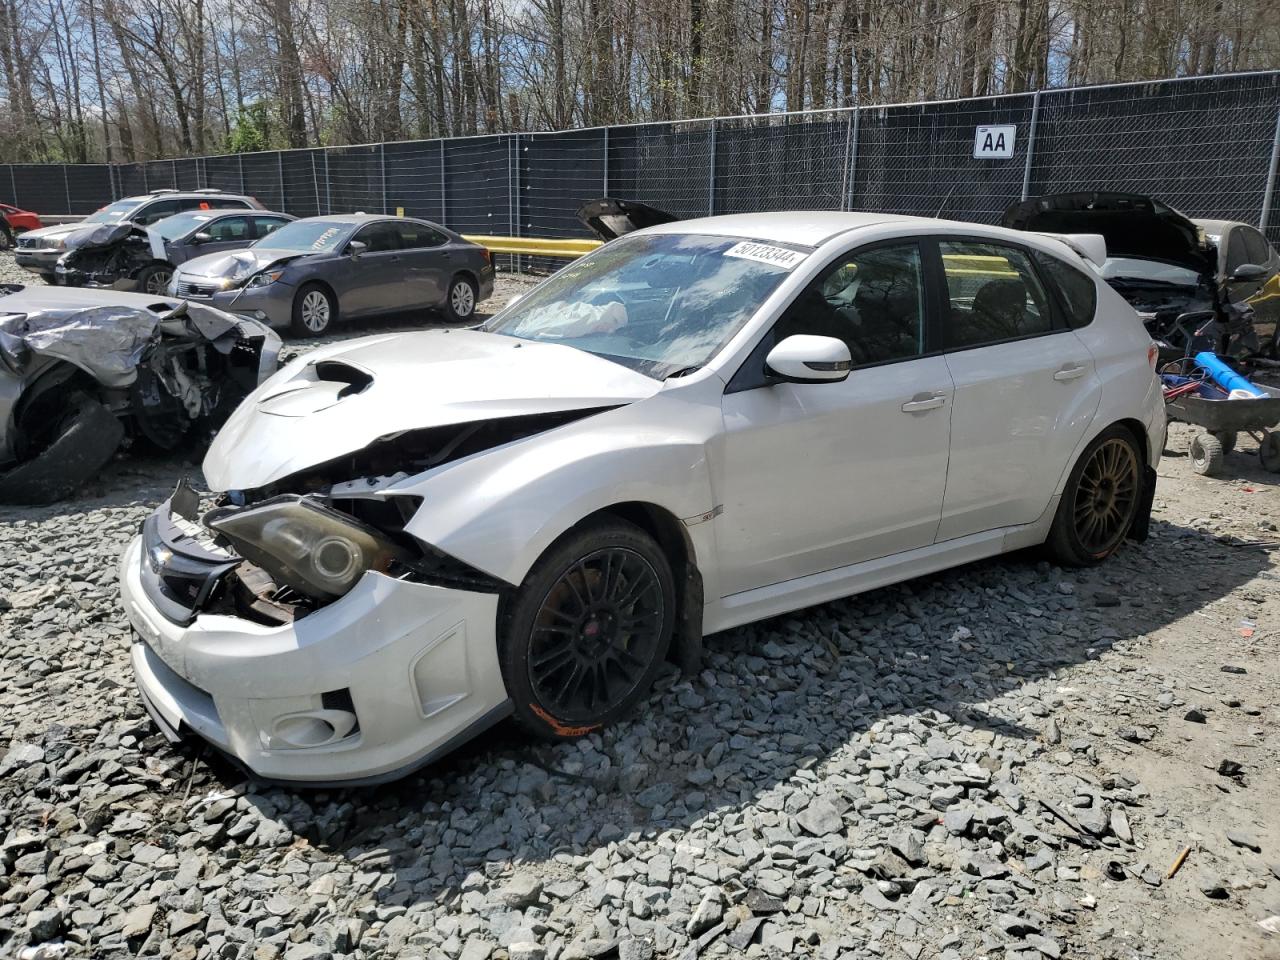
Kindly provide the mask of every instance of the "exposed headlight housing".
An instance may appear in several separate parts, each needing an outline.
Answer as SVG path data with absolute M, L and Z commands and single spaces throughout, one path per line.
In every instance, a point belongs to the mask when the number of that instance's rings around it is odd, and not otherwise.
M 25 341 L 20 337 L 0 329 L 0 362 L 16 375 L 23 375 L 30 357 L 30 352 Z
M 386 573 L 393 562 L 408 560 L 408 553 L 375 529 L 299 495 L 285 495 L 250 508 L 227 508 L 209 513 L 204 523 L 231 541 L 241 555 L 267 572 L 277 582 L 318 600 L 331 600 L 346 594 L 369 569 Z
M 251 276 L 244 283 L 244 288 L 253 288 L 266 286 L 280 279 L 283 274 L 284 270 L 275 270 L 258 273 Z

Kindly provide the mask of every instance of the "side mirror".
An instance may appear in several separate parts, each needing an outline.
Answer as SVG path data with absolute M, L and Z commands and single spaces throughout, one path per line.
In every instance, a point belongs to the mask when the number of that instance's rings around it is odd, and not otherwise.
M 1233 282 L 1255 282 L 1263 280 L 1269 275 L 1266 267 L 1258 264 L 1245 263 L 1238 266 L 1228 279 Z
M 351 240 L 347 246 L 347 252 L 353 259 L 358 257 L 368 250 L 368 245 L 364 242 L 356 240 Z
M 211 242 L 215 239 L 209 232 L 202 231 L 192 235 L 191 242 L 198 244 L 202 244 Z
M 769 372 L 787 382 L 810 384 L 844 381 L 852 368 L 851 355 L 847 344 L 837 338 L 812 335 L 793 335 L 786 338 L 772 348 L 766 358 L 766 367 Z

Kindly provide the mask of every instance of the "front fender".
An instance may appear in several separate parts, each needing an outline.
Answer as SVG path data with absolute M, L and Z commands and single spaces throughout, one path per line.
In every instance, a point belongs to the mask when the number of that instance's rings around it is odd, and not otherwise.
M 422 496 L 424 504 L 404 528 L 408 533 L 458 559 L 509 583 L 519 584 L 542 553 L 565 531 L 592 513 L 616 504 L 639 501 L 661 507 L 680 519 L 693 518 L 714 510 L 708 458 L 708 442 L 721 430 L 720 404 L 697 403 L 665 393 L 430 471 L 389 488 L 386 493 Z

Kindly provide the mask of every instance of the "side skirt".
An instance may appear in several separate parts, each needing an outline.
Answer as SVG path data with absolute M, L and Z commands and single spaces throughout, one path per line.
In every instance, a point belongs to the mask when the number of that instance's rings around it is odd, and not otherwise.
M 874 559 L 731 595 L 707 607 L 705 633 L 711 633 L 893 584 L 1043 542 L 1048 528 L 1043 517 L 1036 523 L 987 531 L 919 548 L 887 557 Z M 1051 519 L 1054 512 L 1052 508 L 1044 515 Z M 1056 508 L 1057 497 L 1051 507 Z

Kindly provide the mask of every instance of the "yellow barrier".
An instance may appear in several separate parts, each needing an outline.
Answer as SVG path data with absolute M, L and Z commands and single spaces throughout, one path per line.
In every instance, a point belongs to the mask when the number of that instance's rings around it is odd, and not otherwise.
M 601 241 L 585 239 L 562 239 L 473 235 L 464 235 L 465 239 L 483 246 L 495 254 L 519 254 L 573 259 L 591 252 L 602 245 Z

